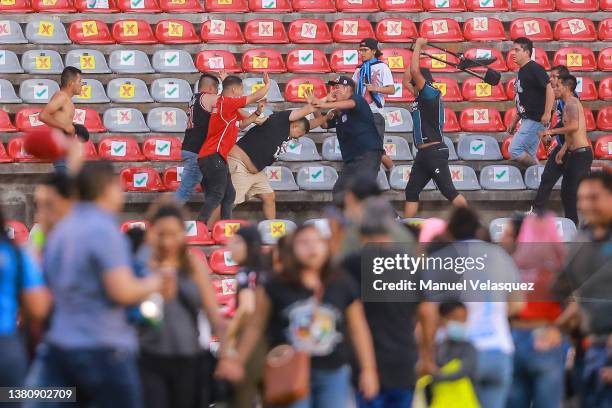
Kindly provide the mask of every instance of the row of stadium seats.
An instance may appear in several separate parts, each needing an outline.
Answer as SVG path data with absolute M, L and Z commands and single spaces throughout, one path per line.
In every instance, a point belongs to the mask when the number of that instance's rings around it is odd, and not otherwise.
M 406 18 L 383 18 L 373 28 L 371 22 L 362 18 L 337 19 L 329 28 L 325 21 L 320 19 L 298 19 L 290 23 L 286 30 L 282 21 L 275 19 L 253 19 L 245 23 L 243 29 L 236 21 L 211 19 L 202 23 L 198 33 L 193 23 L 185 20 L 174 19 L 160 20 L 153 29 L 145 19 L 128 19 L 116 21 L 111 27 L 99 20 L 77 20 L 70 23 L 67 32 L 60 20 L 37 18 L 27 23 L 24 36 L 20 24 L 11 20 L 0 21 L 0 43 L 68 44 L 72 42 L 79 44 L 149 44 L 228 43 L 276 44 L 295 43 L 357 43 L 365 37 L 377 37 L 380 42 L 410 42 L 417 36 L 424 37 L 433 42 L 498 41 L 527 36 L 534 41 L 607 41 L 612 40 L 612 17 L 603 20 L 596 26 L 592 20 L 582 17 L 560 18 L 552 28 L 548 19 L 537 17 L 523 17 L 513 20 L 509 25 L 507 34 L 503 23 L 499 19 L 481 16 L 466 19 L 461 29 L 460 23 L 451 18 L 427 18 L 420 22 L 418 29 L 414 22 Z
M 168 107 L 155 107 L 148 112 L 146 123 L 142 111 L 132 108 L 110 108 L 104 111 L 103 120 L 95 109 L 75 109 L 74 123 L 83 124 L 91 133 L 102 133 L 106 131 L 121 133 L 143 133 L 147 132 L 178 133 L 184 132 L 187 124 L 187 115 L 182 109 Z M 503 121 L 499 111 L 493 108 L 481 106 L 465 108 L 460 114 L 458 119 L 454 111 L 446 107 L 444 111 L 445 117 L 444 132 L 504 132 L 516 113 L 515 107 L 505 112 Z M 6 112 L 0 109 L 0 132 L 28 131 L 41 126 L 46 126 L 37 118 L 42 108 L 23 108 L 16 113 L 14 126 Z M 412 131 L 412 119 L 407 109 L 396 107 L 386 107 L 383 111 L 386 123 L 386 133 L 404 133 Z M 596 120 L 592 111 L 584 107 L 587 131 L 597 130 L 612 131 L 612 105 L 599 109 Z M 318 128 L 312 131 L 324 131 Z
M 135 139 L 127 136 L 108 136 L 101 139 L 96 146 L 92 142 L 88 142 L 83 149 L 89 159 L 99 158 L 114 161 L 134 162 L 143 161 L 181 161 L 181 141 L 178 137 L 154 136 L 145 139 L 141 147 Z M 505 138 L 500 146 L 496 138 L 489 135 L 460 135 L 456 147 L 449 137 L 443 137 L 449 151 L 449 160 L 484 161 L 498 161 L 503 159 L 510 160 L 509 145 L 512 137 Z M 342 157 L 336 136 L 329 136 L 323 141 L 320 155 L 313 138 L 305 137 L 291 141 L 279 155 L 279 160 L 289 162 L 307 162 L 323 160 L 330 161 L 341 161 Z M 412 149 L 404 137 L 386 135 L 384 139 L 384 148 L 387 155 L 395 161 L 413 161 L 417 150 L 413 144 Z M 17 137 L 9 140 L 7 150 L 0 143 L 0 162 L 41 162 L 23 150 L 23 138 Z M 599 136 L 593 146 L 595 159 L 612 159 L 612 134 Z M 556 140 L 547 148 L 540 144 L 537 156 L 541 160 L 546 160 L 550 151 L 556 146 Z
M 513 0 L 511 9 L 508 0 L 348 0 L 205 0 L 203 5 L 197 0 L 73 0 L 4 0 L 0 5 L 0 12 L 11 13 L 47 12 L 52 13 L 98 12 L 107 13 L 127 12 L 150 13 L 199 13 L 206 12 L 233 13 L 266 12 L 276 13 L 301 12 L 333 13 L 338 12 L 358 12 L 371 13 L 380 11 L 393 12 L 418 12 L 422 11 L 441 12 L 452 12 L 475 11 L 485 12 L 504 11 L 527 11 L 544 12 L 549 11 L 584 12 L 592 12 L 600 10 L 612 10 L 612 0 L 585 0 L 581 1 L 563 0 Z
M 105 89 L 101 82 L 95 79 L 84 79 L 81 95 L 73 97 L 74 103 L 150 103 L 154 102 L 183 103 L 189 102 L 193 94 L 192 87 L 186 80 L 177 78 L 156 78 L 148 88 L 143 80 L 136 78 L 115 78 L 109 81 Z M 514 78 L 504 86 L 501 82 L 497 86 L 492 86 L 477 78 L 471 77 L 462 82 L 461 86 L 453 77 L 435 76 L 434 86 L 440 89 L 444 102 L 479 101 L 505 101 L 514 99 Z M 59 86 L 54 80 L 34 78 L 25 80 L 20 84 L 18 97 L 9 81 L 0 78 L 0 103 L 12 104 L 17 103 L 43 104 L 48 102 L 55 93 L 59 91 Z M 268 94 L 268 102 L 302 102 L 305 87 L 311 88 L 315 93 L 322 96 L 327 94 L 326 84 L 320 79 L 312 82 L 310 78 L 294 77 L 286 84 L 284 97 L 276 83 L 271 86 L 272 90 Z M 612 76 L 601 79 L 598 87 L 591 77 L 578 77 L 577 93 L 582 101 L 591 101 L 599 99 L 607 101 L 612 100 Z M 388 98 L 388 102 L 414 102 L 414 95 L 402 86 L 400 77 L 395 78 L 396 93 Z M 245 94 L 251 94 L 253 86 L 257 87 L 260 83 L 258 77 L 245 81 Z

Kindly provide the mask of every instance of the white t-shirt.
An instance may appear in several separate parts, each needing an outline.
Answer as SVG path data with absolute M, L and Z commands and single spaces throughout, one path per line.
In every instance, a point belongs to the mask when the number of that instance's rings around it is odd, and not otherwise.
M 371 83 L 376 86 L 382 87 L 394 84 L 392 73 L 390 69 L 386 63 L 379 63 L 371 66 Z M 372 112 L 376 113 L 378 112 L 378 108 L 374 102 L 369 92 L 368 93 L 364 86 L 362 90 L 362 95 L 370 105 Z M 358 86 L 360 69 L 357 68 L 352 78 L 355 82 L 356 86 Z M 385 102 L 384 95 L 379 93 L 378 95 L 382 105 L 384 107 Z

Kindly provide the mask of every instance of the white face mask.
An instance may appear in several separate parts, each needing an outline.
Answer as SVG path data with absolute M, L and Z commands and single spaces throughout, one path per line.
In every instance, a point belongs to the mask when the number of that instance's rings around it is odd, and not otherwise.
M 451 320 L 447 322 L 446 327 L 446 335 L 448 339 L 458 341 L 464 341 L 468 339 L 468 328 L 467 324 Z

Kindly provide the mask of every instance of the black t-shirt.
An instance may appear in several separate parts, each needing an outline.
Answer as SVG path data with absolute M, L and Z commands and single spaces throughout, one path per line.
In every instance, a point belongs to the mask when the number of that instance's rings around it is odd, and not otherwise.
M 413 135 L 414 143 L 417 145 L 435 142 L 442 142 L 443 138 L 444 118 L 444 110 L 441 92 L 430 83 L 426 83 L 422 89 L 420 90 L 416 99 L 412 106 L 411 114 L 413 122 Z
M 534 61 L 530 61 L 519 69 L 517 79 L 515 83 L 515 102 L 518 113 L 521 118 L 534 120 L 539 122 L 544 112 L 546 100 L 546 88 L 549 82 L 549 77 L 544 68 Z
M 344 162 L 348 162 L 362 155 L 368 151 L 376 150 L 383 151 L 383 146 L 382 141 L 375 126 L 373 115 L 369 105 L 364 98 L 358 95 L 354 95 L 350 98 L 356 102 L 355 108 L 339 112 L 327 125 L 331 128 L 335 127 L 342 156 Z
M 348 340 L 346 316 L 346 310 L 358 297 L 358 290 L 354 281 L 349 276 L 340 272 L 330 280 L 326 286 L 322 299 L 318 304 L 314 318 L 312 312 L 316 302 L 312 291 L 301 286 L 297 286 L 287 282 L 278 277 L 273 277 L 265 283 L 264 287 L 272 305 L 268 328 L 268 339 L 271 347 L 283 344 L 290 344 L 298 349 L 309 352 L 312 357 L 311 363 L 314 368 L 325 369 L 334 369 L 349 363 L 350 353 L 350 346 Z
M 237 144 L 249 157 L 255 166 L 259 171 L 272 164 L 285 147 L 289 140 L 290 126 L 290 122 L 289 117 L 292 110 L 278 112 L 271 114 L 262 125 L 252 127 L 237 143 Z
M 189 104 L 187 129 L 186 130 L 182 145 L 182 150 L 189 151 L 198 154 L 206 138 L 211 114 L 209 110 L 207 110 L 205 100 L 209 95 L 202 93 L 196 93 L 193 96 Z
M 418 356 L 416 344 L 414 336 L 415 320 L 418 304 L 413 302 L 379 302 L 375 303 L 365 302 L 364 306 L 366 317 L 372 334 L 381 386 L 385 388 L 413 388 L 416 380 L 415 368 Z M 358 286 L 361 287 L 361 256 L 360 251 L 347 256 L 343 262 L 343 267 L 355 280 Z

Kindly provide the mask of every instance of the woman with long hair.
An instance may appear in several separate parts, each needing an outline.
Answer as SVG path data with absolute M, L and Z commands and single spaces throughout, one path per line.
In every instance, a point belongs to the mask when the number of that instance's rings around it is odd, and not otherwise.
M 359 384 L 363 395 L 368 399 L 377 395 L 379 386 L 372 340 L 354 281 L 348 275 L 332 267 L 328 243 L 314 225 L 300 226 L 288 239 L 287 244 L 290 252 L 282 254 L 282 270 L 256 289 L 256 310 L 236 350 L 229 352 L 221 359 L 217 374 L 234 381 L 240 380 L 244 375 L 244 365 L 261 335 L 265 333 L 271 348 L 285 343 L 311 356 L 310 389 L 306 397 L 287 406 L 292 408 L 299 407 L 327 408 L 348 406 L 351 392 L 349 360 L 350 352 L 349 337 L 352 342 L 360 366 Z
M 162 315 L 160 324 L 147 326 L 141 330 L 140 341 L 141 354 L 139 363 L 146 404 L 148 408 L 193 408 L 198 401 L 201 387 L 199 381 L 201 377 L 200 364 L 203 351 L 200 345 L 197 319 L 200 310 L 205 311 L 213 329 L 218 332 L 222 324 L 220 314 L 217 308 L 215 293 L 210 281 L 208 267 L 199 259 L 188 251 L 186 239 L 184 220 L 181 210 L 175 204 L 162 202 L 152 208 L 148 221 L 150 225 L 146 239 L 151 251 L 148 268 L 174 277 L 175 284 L 162 294 L 164 298 Z

